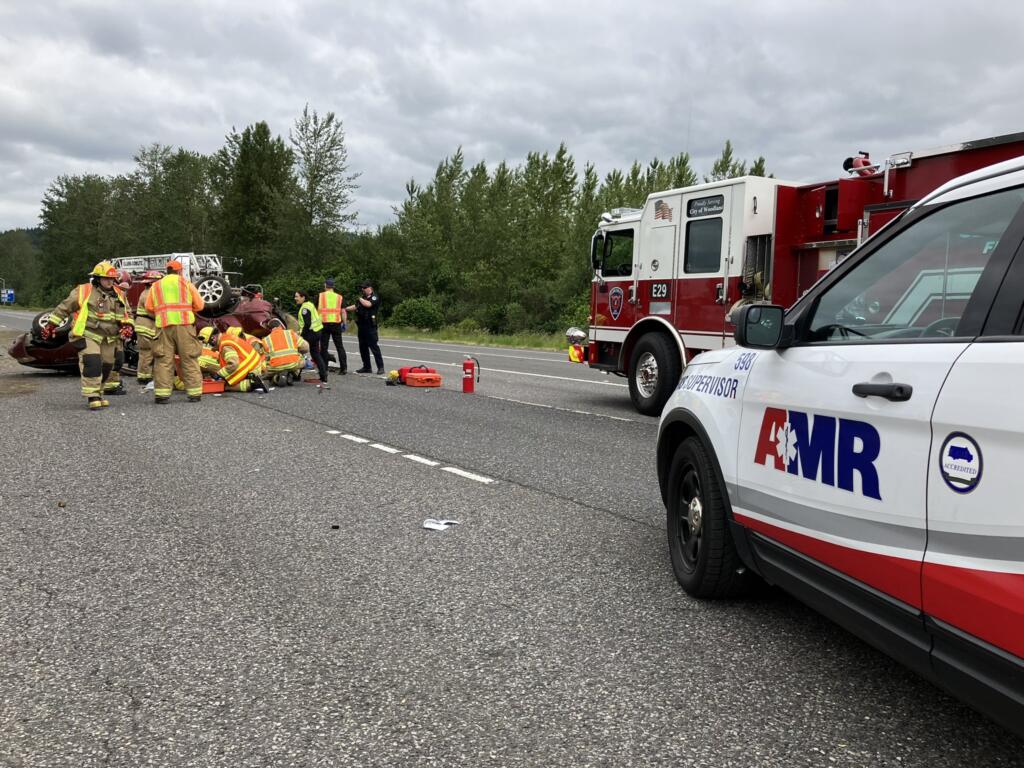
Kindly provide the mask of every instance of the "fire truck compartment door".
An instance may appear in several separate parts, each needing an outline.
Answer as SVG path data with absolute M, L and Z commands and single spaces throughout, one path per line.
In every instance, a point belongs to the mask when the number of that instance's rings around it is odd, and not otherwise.
M 722 348 L 724 341 L 724 317 L 727 309 L 726 298 L 733 212 L 733 188 L 727 186 L 683 195 L 680 218 L 680 239 L 675 302 L 676 314 L 676 327 L 682 331 L 687 348 L 702 349 Z

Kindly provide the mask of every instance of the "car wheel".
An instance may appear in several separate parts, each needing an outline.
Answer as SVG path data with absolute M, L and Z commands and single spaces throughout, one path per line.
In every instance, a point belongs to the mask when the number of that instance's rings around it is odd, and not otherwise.
M 230 304 L 232 297 L 230 285 L 225 278 L 215 275 L 201 277 L 196 283 L 196 287 L 205 304 L 204 311 L 215 312 L 222 310 Z
M 41 312 L 34 317 L 31 323 L 31 332 L 33 339 L 36 343 L 43 341 L 47 344 L 56 345 L 66 343 L 66 336 L 69 332 L 72 326 L 72 318 L 68 317 L 56 328 L 53 335 L 47 340 L 42 340 L 42 329 L 50 315 L 50 312 Z
M 631 399 L 636 409 L 644 415 L 659 415 L 679 380 L 682 366 L 678 352 L 670 340 L 663 334 L 651 333 L 642 337 L 633 350 L 627 375 Z
M 729 530 L 724 497 L 707 450 L 697 437 L 689 437 L 677 448 L 670 467 L 667 500 L 667 535 L 673 570 L 680 585 L 691 596 L 703 598 L 734 597 L 746 591 L 749 578 L 737 553 Z

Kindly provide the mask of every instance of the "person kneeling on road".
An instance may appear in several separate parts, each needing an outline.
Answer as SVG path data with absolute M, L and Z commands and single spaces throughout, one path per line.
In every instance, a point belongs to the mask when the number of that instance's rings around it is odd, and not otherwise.
M 318 386 L 329 390 L 327 382 L 327 368 L 325 360 L 320 351 L 320 341 L 323 324 L 317 309 L 309 299 L 309 294 L 303 290 L 296 290 L 294 297 L 295 302 L 299 305 L 299 335 L 305 340 L 309 347 L 309 353 L 318 370 L 319 378 Z
M 213 332 L 210 341 L 211 345 L 216 345 L 218 352 L 219 376 L 224 379 L 227 391 L 245 392 L 258 389 L 266 393 L 269 389 L 259 374 L 263 361 L 262 356 L 247 339 L 243 338 L 239 328 L 232 327 L 220 334 Z
M 102 395 L 104 385 L 114 368 L 117 344 L 133 334 L 133 324 L 123 297 L 115 286 L 118 273 L 113 265 L 105 261 L 97 264 L 89 274 L 90 281 L 75 287 L 66 299 L 52 311 L 42 332 L 44 338 L 51 338 L 56 328 L 70 316 L 74 318 L 69 337 L 71 344 L 78 350 L 81 375 L 81 392 L 87 399 L 89 409 L 93 411 L 110 405 Z
M 291 386 L 294 379 L 299 380 L 304 361 L 303 355 L 309 351 L 309 345 L 293 331 L 286 329 L 280 320 L 274 319 L 267 324 L 272 330 L 261 341 L 266 357 L 266 373 L 275 384 Z

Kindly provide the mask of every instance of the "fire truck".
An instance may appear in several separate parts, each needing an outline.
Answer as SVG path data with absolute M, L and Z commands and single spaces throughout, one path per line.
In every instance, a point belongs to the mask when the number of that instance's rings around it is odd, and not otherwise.
M 592 239 L 591 258 L 593 269 L 589 333 L 569 328 L 570 359 L 628 379 L 631 398 L 639 413 L 658 415 L 679 381 L 684 367 L 695 354 L 733 344 L 732 311 L 745 304 L 766 303 L 789 306 L 864 241 L 933 190 L 953 177 L 1024 154 L 1024 132 L 918 151 L 897 153 L 876 164 L 865 151 L 843 163 L 847 176 L 823 183 L 803 184 L 747 176 L 650 194 L 642 209 L 618 208 L 604 214 Z

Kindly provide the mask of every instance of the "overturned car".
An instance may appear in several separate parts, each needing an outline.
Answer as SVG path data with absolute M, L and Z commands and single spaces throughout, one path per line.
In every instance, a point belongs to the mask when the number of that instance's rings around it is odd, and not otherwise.
M 261 337 L 269 333 L 268 323 L 274 319 L 282 320 L 288 328 L 296 329 L 297 321 L 276 302 L 263 299 L 261 285 L 251 284 L 236 288 L 231 285 L 229 274 L 222 271 L 220 258 L 214 255 L 188 253 L 120 258 L 111 260 L 128 281 L 127 295 L 131 309 L 135 309 L 146 285 L 140 278 L 147 271 L 162 270 L 169 259 L 175 259 L 182 263 L 184 275 L 195 283 L 207 306 L 197 317 L 197 330 L 211 325 L 221 331 L 233 326 L 240 327 L 245 334 Z M 29 331 L 15 338 L 8 350 L 9 355 L 23 365 L 34 368 L 78 373 L 78 351 L 70 344 L 68 335 L 73 321 L 69 318 L 46 339 L 43 330 L 50 313 L 46 311 L 34 317 Z M 125 343 L 125 373 L 134 373 L 137 360 L 137 344 L 134 338 Z

